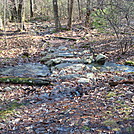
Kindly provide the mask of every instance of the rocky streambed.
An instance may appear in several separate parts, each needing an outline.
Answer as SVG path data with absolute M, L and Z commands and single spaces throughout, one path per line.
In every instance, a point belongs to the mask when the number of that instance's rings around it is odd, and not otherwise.
M 17 65 L 13 67 L 8 66 L 4 68 L 0 68 L 0 75 L 4 76 L 8 76 L 27 77 L 46 77 L 50 76 L 52 80 L 57 79 L 63 79 L 61 80 L 68 79 L 73 79 L 73 78 L 77 79 L 78 83 L 88 83 L 91 79 L 95 79 L 96 78 L 95 73 L 110 72 L 134 72 L 134 67 L 132 66 L 122 65 L 106 61 L 108 57 L 102 54 L 98 54 L 95 58 L 92 55 L 89 50 L 84 50 L 81 52 L 79 52 L 75 49 L 69 49 L 66 47 L 61 46 L 57 49 L 53 48 L 49 48 L 49 49 L 42 52 L 41 53 L 42 56 L 40 60 L 41 63 L 25 63 Z M 99 63 L 103 62 L 102 63 L 102 64 Z
M 133 74 L 128 76 L 133 78 L 134 67 L 130 66 L 117 64 L 107 61 L 108 57 L 102 54 L 99 54 L 94 58 L 92 54 L 89 50 L 84 50 L 80 52 L 76 49 L 69 49 L 66 47 L 61 46 L 56 49 L 54 48 L 45 49 L 47 50 L 41 52 L 40 63 L 27 63 L 19 64 L 15 66 L 8 66 L 0 69 L 0 73 L 1 77 L 5 76 L 10 77 L 16 77 L 37 78 L 42 79 L 49 78 L 53 84 L 49 86 L 37 86 L 8 85 L 3 85 L 0 91 L 0 95 L 2 102 L 0 105 L 1 111 L 0 115 L 2 115 L 8 111 L 11 112 L 17 108 L 17 112 L 13 114 L 7 121 L 3 121 L 0 125 L 0 131 L 3 133 L 49 133 L 55 134 L 56 133 L 97 133 L 101 132 L 108 133 L 114 132 L 119 134 L 131 132 L 133 131 L 133 122 L 132 103 L 134 102 L 133 91 L 133 85 L 121 84 L 117 85 L 119 81 L 123 81 L 127 79 L 127 76 L 123 76 L 123 73 L 128 73 Z M 116 82 L 111 84 L 115 86 L 109 86 L 107 79 L 111 78 L 113 83 L 114 79 Z M 7 108 L 4 107 L 6 102 L 8 104 Z M 9 94 L 5 97 L 4 96 L 5 94 Z

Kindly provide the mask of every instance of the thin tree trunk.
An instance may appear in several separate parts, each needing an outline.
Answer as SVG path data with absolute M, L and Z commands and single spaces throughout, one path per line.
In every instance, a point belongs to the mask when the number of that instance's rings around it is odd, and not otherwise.
M 1 15 L 0 16 L 0 30 L 4 30 L 3 23 L 3 21 Z
M 90 0 L 87 0 L 87 6 L 86 11 L 85 24 L 86 27 L 90 27 L 91 25 L 91 17 L 90 19 L 91 11 L 90 4 Z
M 78 4 L 78 10 L 79 16 L 79 20 L 81 20 L 81 9 L 80 4 L 80 0 L 77 0 Z
M 72 28 L 72 16 L 73 6 L 74 0 L 69 0 L 68 3 L 69 1 L 68 6 L 68 19 L 67 28 L 70 29 Z
M 37 9 L 37 6 L 36 6 L 36 0 L 33 0 L 33 12 Z M 34 14 L 34 13 L 33 13 Z
M 23 0 L 19 0 L 18 7 L 18 22 L 21 23 L 22 19 L 22 10 L 23 4 Z
M 34 1 L 30 0 L 30 18 L 34 17 L 33 16 L 33 2 Z

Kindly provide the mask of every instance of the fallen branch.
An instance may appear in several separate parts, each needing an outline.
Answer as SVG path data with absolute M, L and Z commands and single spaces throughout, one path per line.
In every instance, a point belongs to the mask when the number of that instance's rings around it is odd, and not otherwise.
M 120 81 L 109 81 L 109 85 L 112 86 L 117 86 L 119 84 L 134 84 L 134 80 L 124 80 Z
M 17 77 L 11 77 L 5 76 L 7 77 L 0 77 L 0 83 L 4 83 L 19 84 L 34 85 L 39 85 L 40 86 L 45 85 L 49 85 L 50 84 L 50 80 L 46 79 L 33 78 L 29 78 Z
M 77 39 L 65 37 L 53 37 L 57 39 L 62 39 L 72 41 L 77 41 Z

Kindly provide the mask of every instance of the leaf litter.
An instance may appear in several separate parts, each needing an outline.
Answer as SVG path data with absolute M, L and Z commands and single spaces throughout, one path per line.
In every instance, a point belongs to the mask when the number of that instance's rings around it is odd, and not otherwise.
M 132 73 L 122 72 L 124 73 L 116 72 L 107 72 L 105 73 L 94 73 L 97 78 L 95 82 L 91 80 L 89 83 L 83 84 L 79 84 L 76 80 L 76 78 L 62 81 L 56 78 L 52 85 L 46 86 L 32 86 L 8 84 L 0 83 L 0 133 L 7 134 L 13 133 L 17 134 L 22 133 L 32 134 L 30 133 L 41 134 L 39 133 L 48 134 L 76 134 L 74 133 L 83 134 L 95 134 L 99 133 L 101 134 L 106 133 L 110 134 L 114 133 L 127 134 L 125 133 L 132 134 L 134 131 L 134 121 L 133 108 L 134 100 L 133 93 L 134 85 L 132 84 L 119 83 L 116 85 L 109 85 L 109 81 L 115 76 L 124 77 L 129 80 L 133 80 L 134 75 Z M 4 44 L 4 39 L 0 41 L 0 48 L 1 46 L 0 55 L 0 67 L 13 66 L 19 63 L 40 62 L 39 60 L 41 56 L 41 51 L 46 49 L 48 47 L 66 46 L 66 47 L 70 48 L 74 47 L 79 49 L 79 51 L 83 51 L 81 43 L 76 43 L 75 45 L 73 41 L 62 41 L 59 39 L 54 39 L 50 37 L 36 36 L 30 36 L 25 34 L 20 37 L 13 36 L 11 39 L 7 39 L 7 45 Z M 106 42 L 101 46 L 98 45 L 103 43 L 94 44 L 97 53 L 103 52 L 106 53 L 110 60 L 116 60 L 115 55 L 119 56 L 114 50 L 114 56 L 112 52 L 106 50 L 117 49 L 116 46 L 111 46 Z M 128 60 L 129 51 L 126 55 L 120 56 L 120 60 L 116 62 L 121 63 L 124 61 L 124 57 Z M 62 36 L 70 35 L 69 30 L 68 33 L 56 33 L 50 36 Z M 47 40 L 47 44 L 46 42 L 45 46 L 43 40 Z M 130 59 L 133 57 L 130 52 Z M 97 50 L 97 47 L 102 48 Z

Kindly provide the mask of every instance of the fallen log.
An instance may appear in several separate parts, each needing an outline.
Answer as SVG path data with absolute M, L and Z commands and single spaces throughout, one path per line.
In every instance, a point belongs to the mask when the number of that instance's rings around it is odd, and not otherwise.
M 48 79 L 33 78 L 29 78 L 19 77 L 7 76 L 5 77 L 0 77 L 0 83 L 4 83 L 19 84 L 34 85 L 42 86 L 43 85 L 49 85 L 50 84 L 50 80 Z

